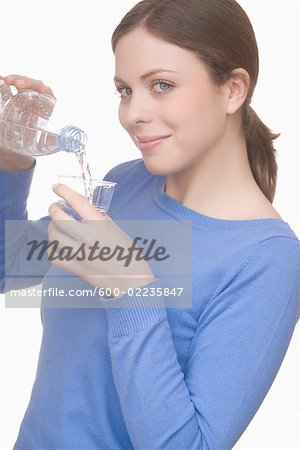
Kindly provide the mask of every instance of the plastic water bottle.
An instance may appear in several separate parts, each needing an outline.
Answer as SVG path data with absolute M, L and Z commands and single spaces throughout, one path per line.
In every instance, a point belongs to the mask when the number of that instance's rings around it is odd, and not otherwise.
M 2 80 L 0 80 L 0 147 L 25 155 L 36 156 L 40 156 L 55 153 L 62 150 L 69 152 L 76 153 L 84 152 L 87 139 L 85 132 L 75 126 L 71 125 L 66 126 L 58 132 L 47 130 L 48 123 L 56 103 L 55 99 L 51 96 L 27 89 L 18 92 L 15 87 L 8 85 Z

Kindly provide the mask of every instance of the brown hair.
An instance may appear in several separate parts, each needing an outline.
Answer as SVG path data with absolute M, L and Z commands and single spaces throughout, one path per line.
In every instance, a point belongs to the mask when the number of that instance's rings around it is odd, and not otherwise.
M 123 18 L 112 35 L 112 47 L 114 52 L 117 43 L 120 38 L 135 28 L 141 26 L 149 32 L 161 38 L 182 48 L 193 51 L 206 64 L 214 82 L 218 85 L 225 83 L 230 77 L 233 70 L 239 68 L 244 68 L 249 74 L 251 80 L 248 95 L 242 107 L 242 124 L 246 143 L 249 162 L 255 181 L 272 204 L 275 195 L 277 172 L 276 151 L 273 146 L 273 142 L 280 134 L 274 134 L 259 118 L 255 112 L 250 106 L 252 96 L 257 80 L 259 68 L 259 61 L 257 44 L 254 32 L 248 17 L 245 12 L 235 0 L 190 0 L 186 2 L 182 0 L 142 0 L 131 9 Z

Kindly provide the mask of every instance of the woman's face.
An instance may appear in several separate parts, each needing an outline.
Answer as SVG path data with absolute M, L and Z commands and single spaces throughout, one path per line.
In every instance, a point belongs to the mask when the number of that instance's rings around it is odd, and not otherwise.
M 116 70 L 115 83 L 121 97 L 119 108 L 119 120 L 141 152 L 145 163 L 150 172 L 160 175 L 169 175 L 195 168 L 208 151 L 212 151 L 220 141 L 225 130 L 226 100 L 221 88 L 214 85 L 209 76 L 205 66 L 193 52 L 181 48 L 157 37 L 141 28 L 137 28 L 121 38 L 118 42 L 115 49 L 115 66 Z

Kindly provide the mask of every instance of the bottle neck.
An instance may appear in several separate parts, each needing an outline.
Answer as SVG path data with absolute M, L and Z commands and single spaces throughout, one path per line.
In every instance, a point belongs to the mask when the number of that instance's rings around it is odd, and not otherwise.
M 73 153 L 80 153 L 84 151 L 87 140 L 87 136 L 85 132 L 77 127 L 72 125 L 68 125 L 61 130 L 59 134 L 59 143 L 62 149 L 68 152 Z

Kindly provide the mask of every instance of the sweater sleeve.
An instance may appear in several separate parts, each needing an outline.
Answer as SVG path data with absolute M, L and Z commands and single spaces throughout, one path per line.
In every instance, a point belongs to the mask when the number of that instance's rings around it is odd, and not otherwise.
M 138 304 L 139 298 L 125 296 L 112 300 L 114 307 L 106 307 L 109 326 L 109 345 L 114 379 L 127 429 L 135 449 L 152 449 L 213 450 L 231 449 L 247 427 L 269 390 L 280 367 L 299 317 L 299 280 L 300 276 L 299 243 L 298 239 L 276 236 L 257 243 L 248 257 L 217 290 L 200 315 L 190 346 L 187 366 L 183 372 L 177 358 L 167 317 L 167 310 L 158 306 L 160 298 L 149 298 L 147 308 L 135 308 L 133 304 Z M 155 279 L 153 287 L 160 283 Z
M 27 201 L 34 172 L 35 165 L 30 169 L 23 172 L 12 172 L 0 170 L 0 292 L 4 292 L 10 289 L 18 289 L 36 284 L 40 281 L 50 265 L 47 257 L 42 258 L 35 268 L 33 260 L 27 262 L 26 257 L 28 251 L 27 243 L 34 239 L 40 242 L 48 236 L 47 232 L 48 216 L 43 218 L 38 221 L 28 221 Z M 9 237 L 6 235 L 7 227 L 16 232 L 10 232 Z M 10 277 L 8 282 L 8 278 L 6 279 L 8 272 Z M 38 276 L 32 276 L 38 272 Z

